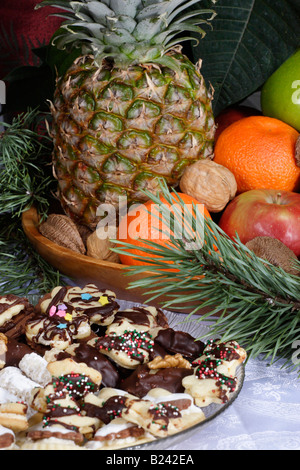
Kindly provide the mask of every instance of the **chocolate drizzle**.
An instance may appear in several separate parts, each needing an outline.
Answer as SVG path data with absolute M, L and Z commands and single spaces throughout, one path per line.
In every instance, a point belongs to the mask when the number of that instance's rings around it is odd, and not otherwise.
M 11 315 L 11 318 L 7 320 L 2 324 L 0 317 L 0 332 L 11 338 L 17 339 L 21 337 L 25 330 L 25 326 L 27 321 L 34 316 L 34 307 L 29 303 L 28 299 L 18 297 L 13 294 L 9 294 L 0 298 L 5 300 L 6 302 L 0 303 L 0 316 L 6 312 L 15 307 L 19 305 L 23 306 L 20 312 L 14 315 Z
M 85 363 L 89 367 L 94 369 L 100 372 L 102 376 L 102 380 L 101 384 L 105 387 L 114 387 L 118 384 L 119 376 L 117 369 L 106 356 L 102 354 L 94 347 L 86 343 L 82 343 L 77 346 L 75 350 L 74 355 L 69 354 L 64 351 L 58 354 L 57 360 L 62 360 L 68 357 L 72 357 L 72 359 L 79 363 Z
M 208 341 L 205 349 L 204 354 L 208 356 L 213 356 L 216 358 L 222 359 L 228 361 L 236 360 L 240 359 L 240 355 L 237 351 L 239 348 L 238 344 L 234 342 L 224 343 L 219 343 L 216 341 Z
M 104 424 L 108 424 L 111 420 L 117 417 L 121 417 L 122 411 L 126 407 L 125 402 L 126 398 L 123 396 L 117 395 L 109 398 L 103 403 L 101 407 L 90 403 L 84 403 L 84 410 L 87 416 L 96 417 L 101 420 Z
M 200 380 L 211 379 L 215 380 L 215 384 L 219 391 L 219 395 L 223 403 L 228 402 L 228 390 L 230 393 L 235 391 L 237 383 L 237 379 L 234 377 L 229 377 L 217 371 L 217 367 L 221 364 L 221 360 L 217 359 L 208 358 L 200 362 L 196 370 L 196 377 Z
M 159 331 L 155 338 L 155 342 L 161 345 L 164 349 L 170 353 L 180 353 L 184 357 L 190 360 L 196 359 L 198 357 L 203 353 L 205 346 L 203 342 L 199 341 L 195 341 L 195 338 L 188 333 L 170 328 L 166 328 Z
M 119 324 L 125 319 L 126 320 L 133 325 L 137 325 L 142 326 L 149 328 L 153 326 L 160 326 L 166 328 L 168 324 L 166 317 L 160 309 L 157 309 L 157 315 L 153 315 L 147 308 L 141 307 L 134 307 L 127 310 L 122 311 L 118 311 L 115 315 L 114 319 L 114 323 Z
M 100 292 L 97 296 L 90 294 L 89 298 L 84 298 L 83 294 L 78 296 L 70 294 L 69 299 L 68 298 L 68 293 L 69 287 L 61 287 L 49 304 L 45 312 L 48 316 L 51 308 L 51 307 L 55 306 L 55 307 L 62 303 L 67 307 L 67 311 L 71 314 L 73 310 L 77 313 L 83 313 L 88 316 L 91 321 L 94 317 L 100 315 L 101 317 L 101 321 L 104 321 L 107 317 L 111 316 L 114 312 L 118 310 L 119 306 L 115 300 L 114 296 L 109 295 L 104 291 Z M 107 297 L 108 303 L 104 305 L 99 304 L 100 297 Z M 93 307 L 89 305 L 94 304 Z M 73 305 L 77 303 L 77 306 Z M 91 291 L 92 293 L 92 286 Z
M 174 368 L 160 369 L 153 373 L 146 364 L 137 367 L 132 374 L 120 383 L 120 388 L 131 394 L 141 398 L 145 396 L 149 391 L 155 388 L 163 388 L 167 390 L 171 393 L 180 393 L 184 392 L 184 388 L 182 385 L 182 379 L 187 376 L 193 374 L 193 369 L 179 368 Z
M 33 328 L 40 324 L 40 327 L 37 333 L 32 339 L 33 343 L 39 343 L 42 336 L 44 341 L 51 342 L 58 338 L 63 341 L 67 341 L 71 342 L 74 336 L 77 336 L 81 325 L 89 322 L 86 316 L 82 315 L 73 316 L 71 321 L 66 321 L 58 317 L 47 317 L 43 315 L 40 315 L 27 322 L 27 329 Z

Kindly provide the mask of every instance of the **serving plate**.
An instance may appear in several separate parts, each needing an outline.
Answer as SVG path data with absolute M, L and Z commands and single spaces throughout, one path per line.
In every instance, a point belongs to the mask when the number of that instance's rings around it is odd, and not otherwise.
M 132 288 L 128 289 L 130 283 L 136 280 L 147 277 L 150 273 L 146 269 L 144 273 L 128 275 L 128 266 L 96 259 L 88 256 L 79 254 L 69 249 L 60 246 L 49 240 L 38 231 L 39 217 L 36 209 L 32 207 L 22 214 L 22 224 L 24 232 L 36 251 L 51 265 L 80 285 L 89 283 L 93 283 L 100 287 L 113 290 L 118 298 L 136 302 L 145 303 L 145 290 L 138 288 Z M 161 306 L 163 302 L 168 299 L 163 296 L 161 296 L 151 303 L 156 306 Z M 193 309 L 194 303 L 189 304 L 185 304 L 183 310 L 188 313 Z M 203 308 L 198 310 L 198 314 L 204 314 L 209 312 L 208 308 Z
M 147 443 L 130 447 L 126 447 L 126 450 L 134 449 L 149 450 L 166 450 L 180 442 L 182 444 L 193 435 L 197 433 L 200 437 L 201 433 L 205 433 L 205 428 L 212 420 L 217 419 L 219 415 L 225 411 L 237 398 L 242 389 L 245 376 L 245 364 L 240 364 L 236 370 L 237 384 L 237 388 L 230 396 L 228 402 L 221 404 L 212 403 L 208 406 L 201 408 L 205 415 L 205 419 L 199 423 L 175 434 L 174 435 L 156 439 Z M 170 327 L 176 330 L 180 330 L 188 333 L 195 338 L 203 338 L 204 343 L 206 341 L 204 337 L 211 339 L 209 325 L 199 322 L 199 317 L 195 316 L 191 316 L 187 322 L 185 315 L 166 311 L 164 311 L 168 319 Z M 129 308 L 136 305 L 127 303 L 123 307 Z

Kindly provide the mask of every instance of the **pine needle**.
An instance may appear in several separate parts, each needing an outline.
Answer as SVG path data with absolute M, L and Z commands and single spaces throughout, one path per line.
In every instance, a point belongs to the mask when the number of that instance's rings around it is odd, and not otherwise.
M 41 135 L 36 129 L 39 122 L 39 113 L 35 110 L 30 110 L 26 113 L 20 114 L 13 120 L 11 124 L 3 123 L 4 131 L 0 135 L 0 214 L 9 213 L 14 217 L 19 217 L 23 211 L 29 208 L 34 204 L 42 217 L 46 215 L 48 210 L 51 193 L 55 187 L 55 180 L 51 172 L 51 156 L 52 144 L 49 138 L 45 135 Z
M 242 343 L 251 358 L 263 355 L 273 361 L 285 357 L 287 365 L 298 368 L 299 364 L 291 364 L 294 342 L 300 334 L 300 288 L 299 277 L 286 273 L 283 269 L 274 266 L 258 257 L 236 238 L 233 242 L 216 223 L 209 219 L 205 219 L 194 205 L 194 212 L 190 212 L 189 229 L 197 227 L 196 218 L 202 217 L 204 229 L 204 240 L 201 233 L 193 231 L 194 242 L 202 248 L 188 251 L 183 242 L 170 235 L 172 246 L 155 246 L 147 242 L 147 248 L 139 247 L 139 251 L 145 253 L 144 260 L 152 263 L 146 267 L 150 276 L 130 282 L 129 289 L 142 288 L 145 296 L 145 302 L 159 300 L 161 307 L 183 312 L 188 305 L 191 312 L 187 317 L 187 322 L 204 307 L 209 307 L 210 311 L 204 315 L 199 315 L 196 321 L 200 322 L 208 319 L 212 321 L 211 335 L 218 335 L 223 339 L 234 339 Z M 156 204 L 164 222 L 171 221 L 171 227 L 175 228 L 181 219 L 173 214 L 161 200 L 159 195 L 144 191 L 148 198 Z M 178 201 L 184 214 L 184 203 L 177 194 L 175 198 L 170 192 L 166 184 L 161 181 L 161 193 L 166 201 L 171 205 Z M 126 254 L 126 249 L 137 249 L 134 244 L 126 244 L 120 240 L 114 240 L 118 247 L 113 250 L 120 254 Z M 145 266 L 131 266 L 127 275 L 145 273 Z M 172 273 L 166 270 L 166 260 L 172 260 Z M 139 256 L 133 254 L 134 259 Z M 162 296 L 167 300 L 160 300 Z
M 62 276 L 37 253 L 26 237 L 21 225 L 21 214 L 34 204 L 42 218 L 46 216 L 52 196 L 51 191 L 56 185 L 55 181 L 51 174 L 51 149 L 50 139 L 37 131 L 40 115 L 36 110 L 29 110 L 28 112 L 17 116 L 11 124 L 3 123 L 4 130 L 0 135 L 0 273 L 0 295 L 13 294 L 23 297 L 33 298 L 37 295 L 42 295 L 48 292 L 56 286 L 64 283 Z
M 65 284 L 63 276 L 43 259 L 35 250 L 28 240 L 23 231 L 19 220 L 11 219 L 8 215 L 0 217 L 0 277 L 1 281 L 0 288 L 0 295 L 12 294 L 33 299 L 50 291 L 56 286 Z

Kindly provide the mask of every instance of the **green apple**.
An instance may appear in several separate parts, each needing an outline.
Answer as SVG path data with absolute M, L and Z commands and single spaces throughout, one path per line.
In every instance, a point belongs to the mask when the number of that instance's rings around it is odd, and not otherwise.
M 263 115 L 276 118 L 290 125 L 300 132 L 300 48 L 282 64 L 268 79 L 263 86 L 261 94 L 261 104 Z

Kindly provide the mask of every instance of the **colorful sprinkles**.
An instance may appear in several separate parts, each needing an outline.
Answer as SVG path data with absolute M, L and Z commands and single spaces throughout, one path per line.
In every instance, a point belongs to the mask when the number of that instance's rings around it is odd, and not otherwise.
M 95 341 L 101 351 L 109 351 L 113 350 L 120 351 L 124 353 L 131 358 L 135 358 L 139 359 L 148 357 L 149 352 L 153 352 L 154 342 L 151 335 L 147 332 L 143 331 L 131 330 L 125 330 L 122 335 L 119 336 L 115 333 L 111 333 L 111 335 L 106 335 Z

